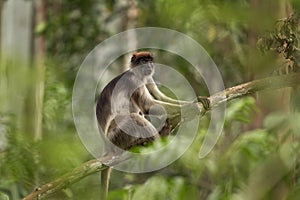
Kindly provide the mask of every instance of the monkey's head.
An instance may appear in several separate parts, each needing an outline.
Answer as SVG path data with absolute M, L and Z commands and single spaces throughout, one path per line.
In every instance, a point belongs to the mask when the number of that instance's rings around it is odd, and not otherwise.
M 131 68 L 133 68 L 139 66 L 141 67 L 143 75 L 146 76 L 152 75 L 154 72 L 154 66 L 153 62 L 154 58 L 153 59 L 153 54 L 149 52 L 136 52 L 138 53 L 134 53 L 131 59 Z

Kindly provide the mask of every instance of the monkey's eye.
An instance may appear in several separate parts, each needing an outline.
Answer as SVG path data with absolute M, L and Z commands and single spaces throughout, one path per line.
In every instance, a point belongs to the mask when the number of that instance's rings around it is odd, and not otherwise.
M 147 60 L 145 59 L 141 59 L 140 62 L 142 64 L 146 64 L 147 62 Z

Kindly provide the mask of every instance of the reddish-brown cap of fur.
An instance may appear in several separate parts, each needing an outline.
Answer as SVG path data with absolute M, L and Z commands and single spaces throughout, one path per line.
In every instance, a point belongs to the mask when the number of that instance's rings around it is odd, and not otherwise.
M 134 53 L 132 57 L 131 58 L 131 63 L 134 64 L 135 62 L 136 61 L 140 58 L 145 57 L 149 57 L 153 59 L 153 54 L 150 52 L 142 51 L 144 52 L 138 52 Z

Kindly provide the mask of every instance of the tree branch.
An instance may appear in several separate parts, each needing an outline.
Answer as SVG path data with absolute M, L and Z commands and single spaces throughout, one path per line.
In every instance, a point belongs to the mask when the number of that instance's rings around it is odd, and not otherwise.
M 103 170 L 107 168 L 100 160 L 96 159 L 88 161 L 87 162 L 76 168 L 71 172 L 66 174 L 52 182 L 46 184 L 38 187 L 30 194 L 23 199 L 23 200 L 44 199 L 60 191 L 82 179 L 87 176 Z
M 276 89 L 295 86 L 300 85 L 300 74 L 293 74 L 289 75 L 276 76 L 253 81 L 239 85 L 229 88 L 224 91 L 215 94 L 209 97 L 210 103 L 210 108 L 212 109 L 225 101 L 229 101 L 238 98 L 263 90 L 267 90 Z M 52 195 L 73 184 L 87 176 L 103 170 L 107 168 L 99 159 L 95 159 L 87 162 L 78 167 L 71 172 L 66 174 L 52 182 L 46 184 L 36 188 L 34 191 L 23 199 L 24 200 L 43 199 Z M 206 110 L 202 107 L 201 103 L 201 113 L 205 114 Z M 117 163 L 123 160 L 122 159 L 116 162 Z
M 300 73 L 296 73 L 298 74 L 283 75 L 279 76 L 275 76 L 257 80 L 242 84 L 229 88 L 228 88 L 224 91 L 215 94 L 210 97 L 209 96 L 210 103 L 210 107 L 212 108 L 217 106 L 222 103 L 227 101 L 227 102 L 232 100 L 238 98 L 260 91 L 265 90 L 277 89 L 289 87 L 293 87 L 299 85 L 300 85 Z M 225 96 L 226 94 L 226 98 L 222 97 Z M 224 94 L 225 91 L 225 95 Z

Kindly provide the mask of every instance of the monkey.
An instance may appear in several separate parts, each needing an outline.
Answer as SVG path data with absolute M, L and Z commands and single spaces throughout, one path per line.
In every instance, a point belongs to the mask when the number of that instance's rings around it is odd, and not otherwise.
M 134 53 L 131 59 L 131 64 L 130 69 L 124 72 L 115 78 L 103 89 L 97 102 L 96 113 L 99 124 L 108 140 L 118 147 L 124 150 L 127 150 L 133 146 L 144 144 L 159 136 L 156 129 L 143 116 L 143 114 L 147 114 L 152 106 L 159 105 L 163 106 L 167 110 L 167 113 L 175 114 L 180 113 L 181 107 L 178 101 L 165 96 L 164 94 L 160 92 L 152 78 L 154 71 L 153 57 L 152 53 L 145 52 Z M 146 130 L 141 132 L 148 135 L 149 137 L 136 138 L 126 134 L 120 133 L 125 130 L 130 132 L 135 130 L 130 130 L 131 127 L 127 127 L 133 122 L 135 122 Z M 116 91 L 117 99 L 112 100 L 114 89 Z M 120 111 L 122 107 L 126 107 L 124 111 Z M 156 98 L 156 99 L 150 94 L 152 93 Z M 137 70 L 137 66 L 141 66 Z M 122 88 L 114 88 L 117 86 Z M 136 134 L 141 136 L 140 133 Z M 117 110 L 118 114 L 114 110 Z
M 161 108 L 165 110 L 168 119 L 169 118 L 180 114 L 183 105 L 191 105 L 191 109 L 195 109 L 195 115 L 199 111 L 196 102 L 179 101 L 166 96 L 159 90 L 152 77 L 154 73 L 154 58 L 152 53 L 148 52 L 137 52 L 132 55 L 130 68 L 113 79 L 105 86 L 100 95 L 96 107 L 96 115 L 98 122 L 98 124 L 103 131 L 106 139 L 113 144 L 106 149 L 107 154 L 115 155 L 122 150 L 128 150 L 136 146 L 144 146 L 158 138 L 167 135 L 171 128 L 166 119 L 163 126 L 158 129 L 149 122 L 145 117 L 151 110 L 158 115 L 162 114 L 161 110 L 155 108 Z M 107 193 L 110 168 L 102 172 L 102 189 L 101 193 L 105 200 Z

